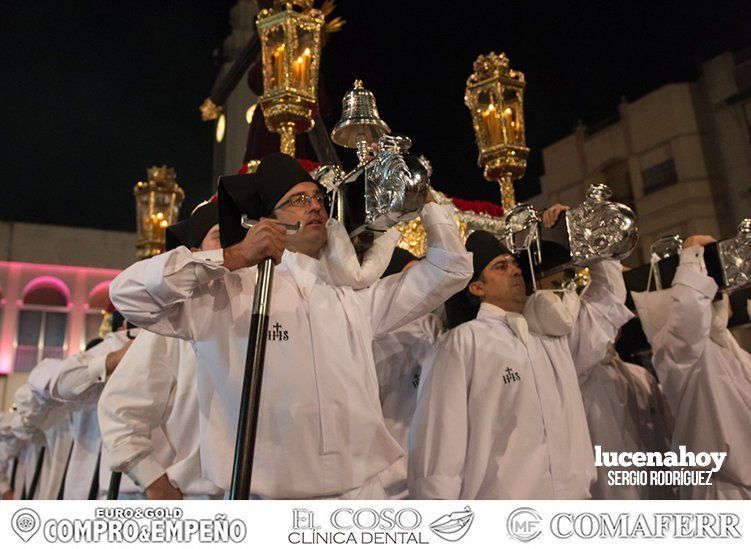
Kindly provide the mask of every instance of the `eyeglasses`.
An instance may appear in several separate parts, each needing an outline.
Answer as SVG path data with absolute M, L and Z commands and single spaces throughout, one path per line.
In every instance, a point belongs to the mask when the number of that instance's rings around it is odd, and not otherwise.
M 319 192 L 311 194 L 302 192 L 291 196 L 286 200 L 274 208 L 274 211 L 281 209 L 287 206 L 298 207 L 304 207 L 310 204 L 313 199 L 322 207 L 326 208 L 327 199 L 327 195 Z

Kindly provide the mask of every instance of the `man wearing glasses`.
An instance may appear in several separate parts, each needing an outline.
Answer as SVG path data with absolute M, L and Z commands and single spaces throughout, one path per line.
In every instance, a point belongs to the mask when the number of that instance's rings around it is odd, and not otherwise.
M 194 341 L 198 363 L 199 404 L 201 412 L 201 457 L 205 476 L 226 491 L 229 487 L 257 265 L 269 257 L 277 264 L 272 293 L 264 377 L 251 493 L 260 498 L 314 498 L 379 499 L 385 496 L 377 475 L 403 456 L 403 451 L 387 430 L 381 413 L 371 341 L 424 315 L 467 284 L 472 272 L 471 256 L 466 252 L 453 219 L 434 203 L 426 203 L 421 213 L 429 247 L 425 260 L 404 274 L 383 279 L 361 290 L 333 285 L 320 259 L 326 254 L 328 234 L 337 222 L 328 218 L 320 188 L 292 157 L 276 153 L 264 158 L 255 174 L 222 178 L 219 191 L 220 228 L 223 250 L 192 253 L 183 247 L 131 266 L 111 284 L 111 298 L 125 316 L 135 324 L 161 334 Z M 246 233 L 240 223 L 242 213 L 261 221 Z M 288 236 L 284 226 L 299 224 L 301 230 Z M 391 232 L 385 238 L 398 239 Z

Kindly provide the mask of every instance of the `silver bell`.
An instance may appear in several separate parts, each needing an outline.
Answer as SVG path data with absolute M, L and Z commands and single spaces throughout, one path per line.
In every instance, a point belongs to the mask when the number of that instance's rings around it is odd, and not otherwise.
M 356 80 L 354 84 L 354 88 L 346 93 L 342 101 L 342 116 L 332 131 L 331 138 L 336 144 L 349 148 L 358 148 L 358 157 L 362 148 L 363 154 L 368 144 L 376 142 L 381 136 L 390 132 L 390 128 L 380 117 L 376 105 L 375 98 L 371 92 L 363 88 L 362 81 Z

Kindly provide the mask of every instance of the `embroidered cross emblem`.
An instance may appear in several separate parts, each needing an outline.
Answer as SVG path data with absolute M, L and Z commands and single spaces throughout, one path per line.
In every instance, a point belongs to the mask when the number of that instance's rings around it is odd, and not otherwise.
M 503 371 L 506 372 L 503 376 L 503 381 L 505 385 L 512 382 L 520 381 L 521 378 L 519 373 L 509 367 L 508 367 Z

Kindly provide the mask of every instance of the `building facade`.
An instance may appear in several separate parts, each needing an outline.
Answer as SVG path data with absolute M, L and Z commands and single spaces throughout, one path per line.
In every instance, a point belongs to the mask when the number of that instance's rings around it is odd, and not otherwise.
M 734 234 L 738 222 L 751 213 L 751 48 L 735 53 L 727 52 L 701 65 L 701 76 L 698 81 L 668 84 L 633 102 L 621 101 L 616 116 L 595 128 L 586 128 L 580 122 L 573 133 L 543 149 L 544 170 L 541 186 L 549 201 L 575 204 L 582 201 L 587 186 L 604 180 L 613 190 L 615 199 L 632 207 L 639 217 L 640 248 L 627 262 L 635 266 L 646 261 L 650 244 L 664 235 L 708 234 L 723 238 Z
M 100 230 L 9 222 L 0 222 L 0 405 L 7 408 L 17 387 L 25 382 L 28 372 L 43 358 L 64 358 L 83 350 L 87 342 L 96 337 L 103 318 L 103 312 L 109 305 L 109 282 L 123 269 L 135 260 L 135 234 Z

